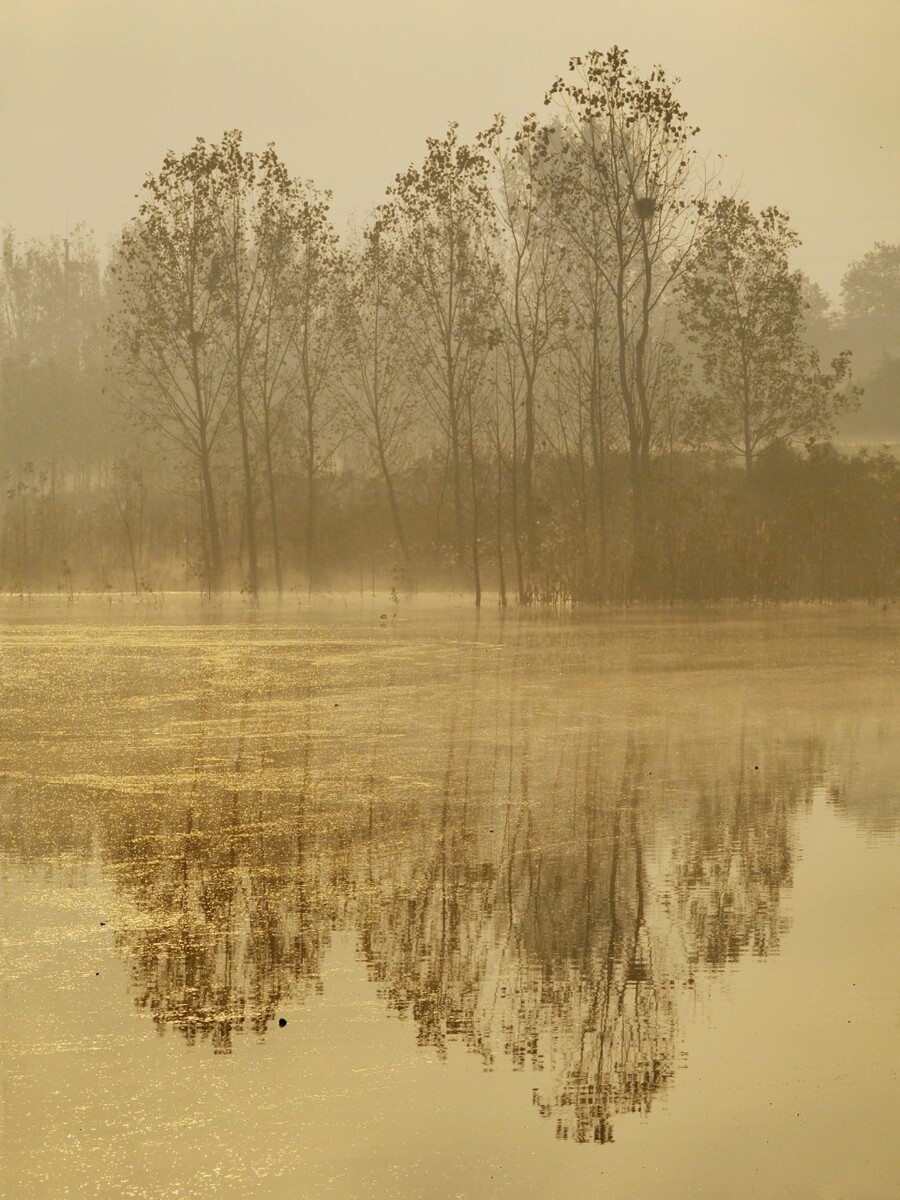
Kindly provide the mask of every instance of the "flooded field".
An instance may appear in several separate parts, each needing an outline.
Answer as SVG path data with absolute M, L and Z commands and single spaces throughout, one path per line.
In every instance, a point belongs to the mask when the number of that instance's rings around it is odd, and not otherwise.
M 900 803 L 898 792 L 897 615 L 874 608 L 651 615 L 508 616 L 447 606 L 341 603 L 318 609 L 213 609 L 175 599 L 160 607 L 8 602 L 0 610 L 0 869 L 4 947 L 0 1001 L 3 1196 L 14 1197 L 695 1197 L 893 1198 L 897 1185 Z

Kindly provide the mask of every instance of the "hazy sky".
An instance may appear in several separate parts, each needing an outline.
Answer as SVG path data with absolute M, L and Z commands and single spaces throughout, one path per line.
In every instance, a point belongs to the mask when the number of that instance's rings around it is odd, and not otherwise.
M 455 118 L 469 136 L 500 110 L 513 119 L 541 106 L 544 91 L 571 55 L 620 43 L 641 71 L 659 62 L 682 80 L 678 95 L 701 131 L 704 150 L 725 156 L 728 181 L 739 181 L 753 205 L 777 204 L 790 213 L 805 245 L 795 261 L 834 294 L 846 264 L 880 241 L 900 241 L 900 0 L 558 0 L 554 5 L 525 0 L 319 0 L 0 0 L 0 220 L 27 236 L 59 232 L 83 220 L 105 241 L 136 210 L 135 192 L 169 147 L 183 150 L 199 134 L 216 140 L 226 128 L 241 128 L 250 147 L 273 140 L 292 171 L 333 190 L 338 222 L 376 202 L 395 173 L 421 156 L 425 140 Z

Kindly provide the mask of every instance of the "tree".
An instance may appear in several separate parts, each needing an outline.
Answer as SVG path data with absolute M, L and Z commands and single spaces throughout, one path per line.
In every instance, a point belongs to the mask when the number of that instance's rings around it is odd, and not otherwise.
M 479 146 L 489 153 L 492 169 L 493 220 L 482 227 L 492 240 L 491 252 L 498 268 L 491 273 L 501 336 L 509 341 L 513 359 L 507 372 L 513 429 L 517 429 L 516 409 L 521 406 L 523 419 L 521 467 L 516 452 L 510 461 L 513 486 L 512 516 L 519 581 L 519 600 L 525 599 L 519 540 L 518 479 L 521 474 L 528 570 L 531 585 L 536 571 L 539 546 L 534 491 L 535 458 L 538 445 L 538 399 L 553 344 L 565 321 L 566 312 L 563 282 L 565 266 L 551 190 L 545 184 L 552 144 L 552 129 L 539 124 L 534 114 L 528 115 L 510 138 L 504 138 L 504 119 L 500 115 L 479 138 Z
M 223 582 L 223 554 L 212 468 L 213 451 L 229 409 L 232 367 L 225 315 L 226 294 L 209 146 L 199 138 L 191 150 L 179 156 L 169 150 L 158 174 L 147 176 L 137 218 L 124 230 L 112 268 L 118 302 L 111 322 L 125 402 L 143 424 L 156 429 L 194 461 L 200 477 L 201 521 L 208 588 L 216 591 Z
M 604 54 L 597 51 L 570 60 L 568 77 L 556 78 L 544 101 L 558 113 L 559 141 L 554 182 L 569 239 L 582 255 L 588 256 L 610 299 L 612 311 L 612 361 L 627 433 L 634 530 L 635 575 L 641 572 L 644 502 L 653 439 L 652 352 L 657 310 L 683 271 L 692 242 L 696 192 L 703 192 L 693 141 L 699 129 L 691 125 L 663 69 L 657 66 L 645 80 L 632 69 L 626 51 L 616 46 Z
M 255 336 L 251 342 L 249 366 L 253 381 L 250 408 L 265 469 L 274 575 L 278 595 L 284 590 L 280 528 L 275 472 L 276 454 L 285 446 L 291 397 L 298 386 L 299 363 L 293 348 L 302 316 L 299 239 L 304 226 L 304 215 L 312 197 L 309 185 L 292 178 L 270 144 L 258 159 L 258 190 L 252 218 L 252 237 L 263 266 L 259 276 L 259 306 L 255 323 Z
M 426 157 L 421 167 L 410 166 L 388 190 L 388 200 L 382 210 L 386 224 L 395 233 L 399 250 L 398 265 L 402 284 L 413 301 L 416 320 L 410 330 L 410 345 L 415 353 L 426 399 L 446 439 L 454 510 L 454 550 L 457 565 L 461 567 L 465 553 L 464 459 L 468 448 L 470 456 L 475 444 L 470 418 L 474 403 L 473 389 L 479 379 L 489 343 L 491 300 L 483 229 L 489 210 L 487 179 L 489 164 L 484 151 L 459 142 L 456 124 L 451 124 L 444 138 L 428 138 Z M 477 489 L 474 484 L 474 462 L 470 462 L 473 506 L 472 521 L 476 522 Z M 478 536 L 472 536 L 473 572 L 478 579 Z
M 820 439 L 831 431 L 834 416 L 848 405 L 851 396 L 840 387 L 849 374 L 849 354 L 837 355 L 828 373 L 821 370 L 817 351 L 804 342 L 803 278 L 789 267 L 789 253 L 799 242 L 785 214 L 772 206 L 755 215 L 747 203 L 725 197 L 703 210 L 703 225 L 681 287 L 681 317 L 688 337 L 698 350 L 703 384 L 693 403 L 697 438 L 741 454 L 748 471 L 757 453 L 773 443 Z
M 877 442 L 900 442 L 900 357 L 885 355 L 877 366 L 865 379 L 865 410 L 858 413 L 854 422 L 854 433 L 861 439 Z
M 46 464 L 55 483 L 69 472 L 83 474 L 113 456 L 112 433 L 103 392 L 104 336 L 107 300 L 100 260 L 90 232 L 78 225 L 66 236 L 19 244 L 12 229 L 4 231 L 0 275 L 0 464 L 18 471 L 28 461 Z
M 896 327 L 900 315 L 900 244 L 876 243 L 873 249 L 848 267 L 841 282 L 841 291 L 845 314 L 848 319 L 871 318 L 892 321 Z
M 900 356 L 900 244 L 876 243 L 873 249 L 848 267 L 841 282 L 844 335 L 853 351 L 858 370 L 866 374 L 875 369 L 885 355 Z
M 252 597 L 258 593 L 259 576 L 249 404 L 247 378 L 250 355 L 258 331 L 264 292 L 265 258 L 251 239 L 252 212 L 257 182 L 257 163 L 255 154 L 242 150 L 240 130 L 233 130 L 225 134 L 219 144 L 209 148 L 207 161 L 198 161 L 198 167 L 209 173 L 211 184 L 209 194 L 215 227 L 216 248 L 212 268 L 219 284 L 223 330 L 231 360 L 231 383 L 240 442 L 244 498 L 244 525 L 248 564 L 247 588 Z
M 322 468 L 333 456 L 336 446 L 331 436 L 335 423 L 334 390 L 337 365 L 338 301 L 343 263 L 329 215 L 330 193 L 317 191 L 311 184 L 304 184 L 299 194 L 293 220 L 294 256 L 293 283 L 292 352 L 295 362 L 292 408 L 299 428 L 306 483 L 305 551 L 309 593 L 313 591 L 317 570 L 318 536 L 318 483 Z
M 282 572 L 273 467 L 273 440 L 284 408 L 284 386 L 290 376 L 288 353 L 300 319 L 300 307 L 297 302 L 297 240 L 300 235 L 306 198 L 304 185 L 292 179 L 271 144 L 260 155 L 243 149 L 240 130 L 230 131 L 210 152 L 219 249 L 216 264 L 221 267 L 224 313 L 233 365 L 233 391 L 240 442 L 244 489 L 244 520 L 248 560 L 248 590 L 255 595 L 259 586 L 257 518 L 255 501 L 256 441 L 260 441 L 268 491 L 273 559 L 277 590 L 282 591 Z
M 381 217 L 377 215 L 363 231 L 361 243 L 347 259 L 346 286 L 342 296 L 343 378 L 350 422 L 362 436 L 378 466 L 383 481 L 405 573 L 409 579 L 412 569 L 407 539 L 394 482 L 397 461 L 413 422 L 415 381 L 408 342 L 407 326 L 409 319 L 396 267 L 397 248 Z

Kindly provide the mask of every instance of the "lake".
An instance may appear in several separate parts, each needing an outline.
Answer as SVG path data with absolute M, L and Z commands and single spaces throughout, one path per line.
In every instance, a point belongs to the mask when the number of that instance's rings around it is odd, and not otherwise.
M 898 1052 L 900 881 L 897 613 L 872 607 L 613 613 L 475 613 L 460 603 L 349 598 L 315 606 L 213 604 L 171 596 L 143 602 L 0 601 L 0 846 L 4 947 L 0 1003 L 3 1195 L 11 1197 L 616 1197 L 894 1198 L 900 1180 Z

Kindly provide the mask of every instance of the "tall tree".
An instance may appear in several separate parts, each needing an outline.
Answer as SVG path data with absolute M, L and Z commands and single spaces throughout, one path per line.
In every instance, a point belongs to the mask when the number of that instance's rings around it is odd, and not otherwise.
M 596 51 L 570 60 L 568 75 L 555 80 L 544 100 L 557 115 L 560 131 L 557 178 L 562 211 L 569 213 L 568 230 L 572 241 L 590 255 L 611 299 L 613 323 L 613 362 L 628 438 L 636 562 L 640 563 L 645 490 L 653 438 L 651 346 L 657 309 L 682 272 L 692 240 L 695 192 L 703 188 L 694 141 L 698 130 L 691 123 L 662 67 L 655 67 L 647 78 L 640 77 L 629 64 L 627 52 L 616 45 L 606 53 Z
M 306 485 L 305 549 L 309 592 L 314 589 L 318 572 L 318 507 L 320 474 L 334 454 L 339 436 L 335 437 L 340 283 L 343 268 L 342 257 L 329 215 L 330 193 L 317 191 L 311 184 L 305 184 L 299 194 L 294 217 L 294 315 L 292 319 L 292 353 L 295 357 L 295 379 L 291 404 L 299 430 Z
M 262 265 L 259 274 L 259 305 L 255 321 L 255 335 L 250 346 L 250 370 L 253 382 L 250 407 L 265 472 L 273 566 L 277 593 L 283 593 L 283 575 L 280 520 L 275 464 L 287 447 L 290 401 L 297 387 L 299 367 L 294 348 L 302 313 L 298 242 L 303 226 L 303 215 L 309 200 L 309 185 L 292 178 L 271 145 L 258 158 L 258 190 L 252 218 L 252 236 Z
M 383 481 L 405 574 L 409 580 L 412 568 L 409 547 L 395 487 L 395 472 L 414 419 L 415 380 L 406 330 L 410 317 L 397 270 L 397 247 L 382 218 L 377 214 L 363 231 L 361 241 L 348 259 L 342 308 L 343 366 L 342 375 L 349 419 L 370 450 Z
M 223 550 L 213 478 L 213 451 L 229 408 L 232 377 L 232 360 L 224 317 L 226 296 L 209 147 L 201 138 L 182 156 L 169 151 L 158 174 L 147 177 L 138 215 L 124 230 L 112 268 L 116 289 L 116 307 L 112 319 L 117 365 L 121 373 L 124 400 L 137 417 L 180 448 L 194 462 L 200 478 L 201 516 L 208 588 L 215 591 L 223 582 Z
M 683 325 L 699 356 L 703 385 L 695 401 L 695 423 L 701 438 L 741 454 L 748 471 L 758 451 L 776 442 L 819 438 L 831 431 L 833 416 L 849 404 L 850 394 L 840 386 L 849 374 L 849 356 L 845 352 L 833 360 L 830 373 L 821 370 L 817 351 L 806 343 L 802 275 L 790 270 L 789 253 L 799 242 L 785 215 L 773 206 L 756 215 L 746 203 L 726 196 L 704 211 L 702 228 L 681 288 Z
M 233 388 L 244 484 L 244 522 L 248 561 L 247 589 L 255 595 L 259 586 L 259 558 L 256 501 L 257 450 L 261 450 L 268 491 L 273 562 L 277 589 L 283 589 L 273 465 L 273 439 L 282 414 L 285 382 L 289 374 L 288 352 L 299 321 L 296 278 L 297 250 L 306 198 L 304 185 L 292 179 L 271 143 L 260 155 L 243 149 L 241 131 L 229 131 L 211 152 L 214 185 L 212 193 L 217 217 L 224 311 L 233 366 Z
M 566 250 L 567 267 L 565 282 L 568 312 L 554 364 L 558 383 L 555 411 L 558 432 L 567 462 L 577 459 L 576 489 L 579 499 L 582 529 L 582 568 L 586 581 L 595 575 L 602 594 L 609 573 L 607 529 L 608 497 L 607 476 L 611 453 L 618 447 L 624 426 L 617 379 L 616 325 L 612 293 L 608 285 L 608 234 L 602 211 L 602 197 L 587 190 L 576 192 L 581 201 L 574 212 L 570 207 L 572 179 L 566 179 L 566 165 L 562 165 L 563 179 L 556 195 L 560 231 Z M 593 554 L 591 528 L 597 525 L 597 554 Z
M 489 339 L 491 301 L 483 226 L 489 215 L 488 158 L 482 150 L 460 142 L 456 124 L 451 124 L 443 138 L 430 138 L 422 167 L 410 166 L 388 190 L 388 201 L 383 207 L 384 219 L 395 233 L 401 253 L 398 263 L 403 282 L 414 302 L 415 321 L 410 330 L 410 344 L 415 352 L 425 397 L 445 439 L 453 500 L 455 561 L 458 567 L 464 563 L 466 536 L 464 459 L 475 442 L 466 426 L 473 403 L 472 388 L 480 377 Z M 471 542 L 477 560 L 478 538 Z
M 518 475 L 521 470 L 528 575 L 535 576 L 539 546 L 535 499 L 535 458 L 538 447 L 539 397 L 551 350 L 566 320 L 566 300 L 563 283 L 567 265 L 551 191 L 544 182 L 553 145 L 553 132 L 530 113 L 510 137 L 504 136 L 504 120 L 500 115 L 479 139 L 479 145 L 489 152 L 492 168 L 490 196 L 493 202 L 494 219 L 483 227 L 494 243 L 490 250 L 497 268 L 488 275 L 492 279 L 502 335 L 510 341 L 516 364 L 511 378 L 521 378 L 521 388 L 512 388 L 509 402 L 522 408 L 523 439 L 521 466 L 516 455 L 511 464 L 514 484 L 513 529 L 518 543 Z
M 224 134 L 220 143 L 210 148 L 207 168 L 211 179 L 210 199 L 215 221 L 217 246 L 213 269 L 219 274 L 223 328 L 231 357 L 233 397 L 240 443 L 244 501 L 244 530 L 248 560 L 247 590 L 255 597 L 259 586 L 259 574 L 249 402 L 247 380 L 251 352 L 258 330 L 264 292 L 264 257 L 251 239 L 251 225 L 257 179 L 256 155 L 242 149 L 242 135 L 237 129 Z

